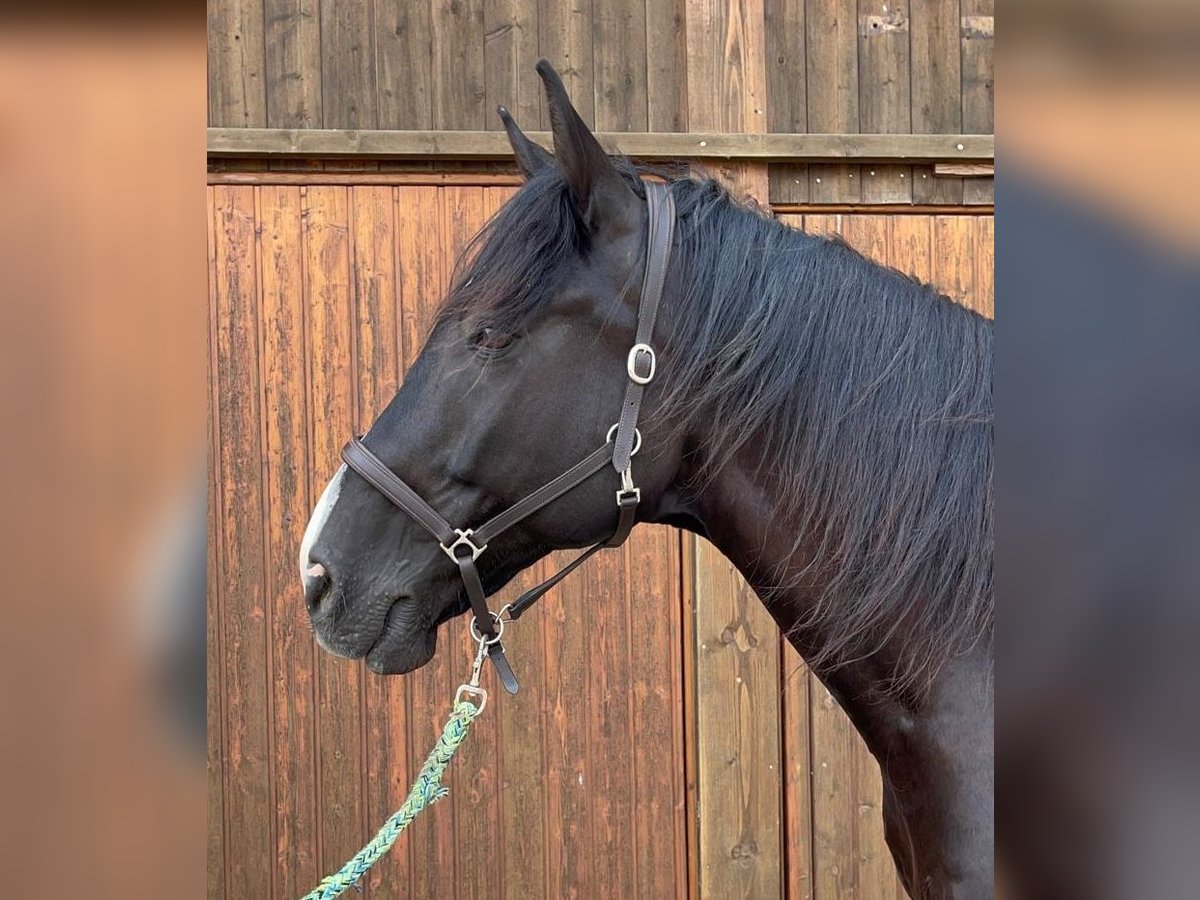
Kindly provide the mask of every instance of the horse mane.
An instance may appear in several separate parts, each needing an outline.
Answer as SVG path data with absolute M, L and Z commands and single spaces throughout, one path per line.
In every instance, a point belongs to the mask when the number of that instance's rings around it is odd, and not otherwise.
M 663 302 L 671 331 L 659 354 L 662 386 L 659 414 L 675 433 L 706 436 L 696 455 L 696 490 L 736 458 L 751 463 L 781 501 L 772 518 L 796 535 L 791 562 L 780 571 L 760 573 L 776 592 L 800 585 L 810 601 L 795 628 L 821 635 L 805 661 L 820 673 L 872 655 L 901 634 L 890 682 L 894 690 L 921 689 L 948 660 L 991 638 L 993 617 L 992 442 L 992 323 L 910 277 L 869 260 L 840 240 L 806 235 L 738 203 L 715 181 L 678 178 L 669 182 L 676 201 L 678 244 Z M 468 318 L 474 324 L 515 331 L 555 289 L 559 264 L 586 244 L 563 180 L 552 167 L 531 179 L 474 240 L 455 278 L 443 315 Z M 619 160 L 622 174 L 640 190 L 639 169 Z

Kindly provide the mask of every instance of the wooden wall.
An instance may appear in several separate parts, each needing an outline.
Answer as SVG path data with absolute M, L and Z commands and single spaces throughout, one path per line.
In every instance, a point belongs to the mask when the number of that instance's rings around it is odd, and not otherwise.
M 210 293 L 209 897 L 296 897 L 345 860 L 401 802 L 469 661 L 459 622 L 445 628 L 435 662 L 410 677 L 385 679 L 315 649 L 293 561 L 307 516 L 347 434 L 363 429 L 390 398 L 417 352 L 456 251 L 513 189 L 442 181 L 442 185 L 215 185 L 208 188 Z M 728 564 L 705 544 L 671 530 L 642 526 L 625 550 L 601 554 L 512 630 L 511 653 L 524 685 L 520 696 L 495 698 L 448 776 L 451 796 L 428 813 L 369 876 L 368 896 L 460 897 L 664 896 L 833 898 L 902 896 L 881 834 L 878 769 L 830 696 L 807 672 Z M 785 215 L 787 224 L 840 233 L 866 253 L 935 282 L 987 313 L 992 307 L 990 215 Z M 592 640 L 585 647 L 572 612 L 586 604 L 593 612 Z
M 209 125 L 229 127 L 480 130 L 501 128 L 494 106 L 506 104 L 526 129 L 547 129 L 548 118 L 533 62 L 544 55 L 558 67 L 582 115 L 600 131 L 706 131 L 817 133 L 990 133 L 993 129 L 993 0 L 482 0 L 337 0 L 212 0 L 209 5 Z M 770 168 L 772 202 L 986 203 L 992 196 L 991 179 L 935 176 L 932 166 L 776 165 Z M 705 109 L 734 110 L 718 130 Z

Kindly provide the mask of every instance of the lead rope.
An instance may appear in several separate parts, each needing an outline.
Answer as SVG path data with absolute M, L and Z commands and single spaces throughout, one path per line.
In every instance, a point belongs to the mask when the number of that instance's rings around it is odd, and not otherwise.
M 343 865 L 339 871 L 324 880 L 301 900 L 331 900 L 357 884 L 363 875 L 390 850 L 402 832 L 423 809 L 447 795 L 449 789 L 440 785 L 443 773 L 469 732 L 472 722 L 485 708 L 488 692 L 479 685 L 482 664 L 490 644 L 498 641 L 503 629 L 502 623 L 494 639 L 478 635 L 472 622 L 472 636 L 478 643 L 470 680 L 457 689 L 452 712 L 435 746 L 423 765 L 403 806 L 389 818 L 367 845 Z M 464 697 L 478 698 L 477 705 Z

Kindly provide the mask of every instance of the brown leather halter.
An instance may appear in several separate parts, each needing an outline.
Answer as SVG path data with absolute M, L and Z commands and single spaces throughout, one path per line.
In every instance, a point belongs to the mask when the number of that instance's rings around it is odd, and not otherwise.
M 571 468 L 475 529 L 456 529 L 355 437 L 341 450 L 345 463 L 431 534 L 458 567 L 474 614 L 473 633 L 483 643 L 505 689 L 514 694 L 519 688 L 500 641 L 504 612 L 513 621 L 599 549 L 623 545 L 634 525 L 641 494 L 632 478 L 631 459 L 641 446 L 641 436 L 637 424 L 643 392 L 655 376 L 658 362 L 651 344 L 673 238 L 675 219 L 674 201 L 666 186 L 645 182 L 648 211 L 647 255 L 635 339 L 627 358 L 628 382 L 618 422 L 610 429 L 604 444 Z M 491 613 L 475 562 L 494 538 L 600 472 L 610 463 L 622 480 L 615 496 L 619 520 L 612 535 L 588 548 L 560 571 L 496 613 Z

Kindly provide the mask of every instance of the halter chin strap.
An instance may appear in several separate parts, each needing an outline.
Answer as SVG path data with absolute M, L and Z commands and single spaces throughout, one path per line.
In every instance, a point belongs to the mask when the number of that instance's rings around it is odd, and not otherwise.
M 600 549 L 622 545 L 635 525 L 640 493 L 633 480 L 631 460 L 640 447 L 641 435 L 636 427 L 645 388 L 656 375 L 657 359 L 651 342 L 663 289 L 674 232 L 675 212 L 673 197 L 664 185 L 645 183 L 648 212 L 647 254 L 635 341 L 628 354 L 626 364 L 628 382 L 618 422 L 610 430 L 605 443 L 574 466 L 475 529 L 456 529 L 355 437 L 341 450 L 346 464 L 430 533 L 457 566 L 473 611 L 475 631 L 484 643 L 502 684 L 509 693 L 517 693 L 518 683 L 505 655 L 497 625 L 501 616 L 491 612 L 476 562 L 493 539 L 611 465 L 621 476 L 621 486 L 615 493 L 618 518 L 612 535 L 586 549 L 564 568 L 505 607 L 511 621 L 520 617 L 528 608 Z

